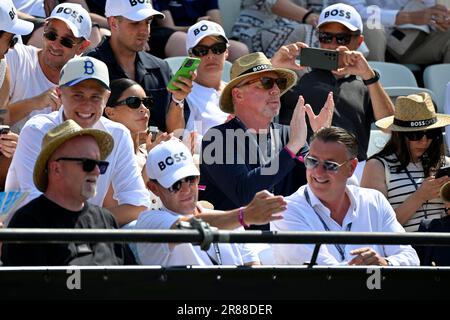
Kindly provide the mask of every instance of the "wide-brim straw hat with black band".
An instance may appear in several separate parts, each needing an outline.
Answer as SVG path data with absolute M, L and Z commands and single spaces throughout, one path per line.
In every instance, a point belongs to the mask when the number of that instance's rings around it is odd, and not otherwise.
M 100 150 L 100 160 L 104 160 L 111 152 L 114 146 L 114 138 L 107 132 L 95 129 L 84 129 L 72 120 L 68 120 L 48 131 L 48 133 L 43 138 L 41 151 L 35 163 L 33 175 L 34 182 L 38 190 L 42 192 L 46 191 L 48 183 L 47 166 L 48 160 L 57 148 L 67 141 L 75 137 L 82 136 L 92 136 L 96 141 Z
M 232 89 L 240 83 L 246 78 L 252 75 L 267 72 L 275 72 L 281 77 L 287 78 L 287 88 L 280 93 L 282 95 L 287 92 L 290 88 L 296 84 L 297 80 L 297 76 L 295 72 L 291 70 L 283 68 L 273 68 L 273 67 L 269 59 L 261 52 L 256 52 L 243 56 L 235 61 L 231 67 L 230 76 L 230 81 L 223 90 L 220 99 L 220 107 L 222 111 L 232 114 L 234 113 L 234 107 L 231 94 Z
M 398 97 L 396 101 L 394 115 L 380 119 L 375 123 L 379 128 L 394 131 L 417 131 L 426 130 L 443 127 L 450 124 L 450 115 L 436 113 L 431 97 L 428 93 L 422 93 Z

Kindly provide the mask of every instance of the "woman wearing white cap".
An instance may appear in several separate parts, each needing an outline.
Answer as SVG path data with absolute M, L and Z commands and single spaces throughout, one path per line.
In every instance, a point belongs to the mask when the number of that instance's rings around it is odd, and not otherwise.
M 447 175 L 440 178 L 435 178 L 436 171 L 442 166 L 450 163 L 444 152 L 444 146 L 442 128 L 450 123 L 450 115 L 435 114 L 433 103 L 430 96 L 426 93 L 397 98 L 395 109 L 395 115 L 377 120 L 376 125 L 382 129 L 392 130 L 392 136 L 383 149 L 368 160 L 364 169 L 361 186 L 379 190 L 386 196 L 396 212 L 397 219 L 404 227 L 406 231 L 417 231 L 422 220 L 439 218 L 446 212 L 442 201 L 439 197 L 441 186 L 450 180 Z

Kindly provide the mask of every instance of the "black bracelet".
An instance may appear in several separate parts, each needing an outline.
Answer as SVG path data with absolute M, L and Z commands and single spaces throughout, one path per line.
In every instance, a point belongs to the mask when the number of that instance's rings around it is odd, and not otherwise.
M 306 19 L 313 13 L 315 12 L 312 10 L 310 10 L 306 13 L 305 14 L 302 19 L 302 24 L 306 24 Z
M 363 82 L 366 86 L 369 85 L 370 85 L 377 82 L 378 80 L 379 82 L 380 76 L 379 72 L 375 69 L 373 69 L 373 70 L 375 74 L 375 76 L 369 79 L 365 80 L 363 80 Z

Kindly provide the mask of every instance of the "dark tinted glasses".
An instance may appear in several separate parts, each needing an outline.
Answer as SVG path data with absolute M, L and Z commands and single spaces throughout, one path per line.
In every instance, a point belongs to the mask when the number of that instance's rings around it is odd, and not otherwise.
M 327 160 L 323 161 L 321 161 L 314 157 L 308 155 L 308 156 L 305 157 L 305 164 L 306 168 L 311 169 L 317 168 L 320 164 L 321 163 L 322 163 L 323 169 L 330 172 L 335 173 L 339 170 L 340 167 L 347 163 L 350 159 L 340 164 L 336 162 Z
M 188 183 L 191 185 L 196 182 L 197 182 L 199 177 L 197 176 L 189 176 L 187 177 L 182 179 L 176 182 L 170 187 L 168 188 L 169 192 L 174 193 L 178 192 L 181 189 L 183 182 Z
M 201 57 L 206 56 L 210 49 L 214 54 L 218 55 L 222 54 L 226 51 L 227 47 L 227 43 L 220 42 L 210 46 L 199 45 L 192 48 L 191 47 L 191 52 L 194 56 Z
M 138 109 L 141 105 L 142 103 L 146 108 L 151 109 L 149 108 L 153 107 L 154 102 L 152 98 L 150 97 L 140 98 L 135 96 L 131 96 L 121 101 L 117 101 L 114 106 L 123 105 L 127 105 L 129 108 L 134 109 Z
M 15 34 L 11 39 L 9 43 L 9 48 L 11 48 L 11 49 L 16 45 L 18 41 L 18 38 Z
M 85 158 L 67 157 L 62 157 L 55 160 L 58 161 L 72 161 L 81 162 L 83 171 L 88 172 L 86 173 L 92 172 L 95 168 L 97 165 L 101 174 L 104 174 L 106 171 L 109 165 L 109 161 L 104 161 Z
M 70 38 L 66 37 L 60 37 L 60 41 L 59 39 L 61 45 L 67 48 L 73 48 L 73 47 L 76 43 L 76 41 Z M 43 36 L 50 41 L 54 41 L 58 39 L 58 37 L 59 37 L 57 33 L 53 31 L 46 31 L 48 32 L 44 32 Z
M 431 129 L 433 130 L 418 131 L 404 132 L 405 136 L 411 141 L 418 141 L 422 139 L 424 135 L 425 135 L 427 139 L 432 139 L 430 140 L 437 138 L 441 135 L 441 129 Z
M 284 91 L 287 87 L 287 78 L 277 78 L 265 77 L 262 77 L 255 79 L 242 84 L 237 87 L 243 87 L 241 86 L 247 85 L 258 82 L 259 81 L 264 89 L 268 90 L 272 89 L 275 83 L 276 83 L 279 89 Z
M 348 45 L 350 42 L 353 36 L 357 36 L 360 34 L 356 33 L 333 33 L 320 31 L 318 34 L 319 42 L 328 44 L 332 42 L 333 38 L 335 38 L 338 45 Z

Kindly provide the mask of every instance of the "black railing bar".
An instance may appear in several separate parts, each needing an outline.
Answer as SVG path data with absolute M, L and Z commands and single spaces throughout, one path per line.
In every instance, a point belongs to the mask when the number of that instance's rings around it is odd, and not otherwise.
M 332 244 L 336 243 L 343 244 L 404 244 L 427 245 L 450 245 L 450 233 L 388 233 L 338 232 L 300 232 L 288 231 L 284 232 L 268 231 L 221 231 L 211 231 L 213 242 L 226 243 L 301 243 L 308 244 L 313 243 Z M 88 229 L 0 229 L 0 242 L 43 242 L 47 243 L 82 242 L 151 242 L 155 243 L 172 242 L 176 243 L 185 242 L 200 243 L 203 239 L 199 232 L 195 230 L 122 230 Z

